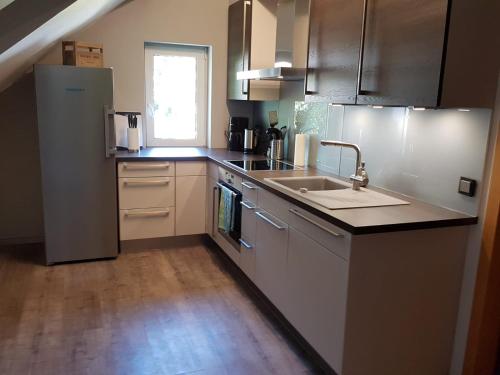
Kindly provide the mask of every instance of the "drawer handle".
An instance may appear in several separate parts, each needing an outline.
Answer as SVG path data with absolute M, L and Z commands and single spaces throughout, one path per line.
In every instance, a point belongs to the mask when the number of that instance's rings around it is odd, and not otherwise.
M 147 181 L 141 180 L 133 181 L 135 180 L 125 180 L 123 185 L 134 186 L 150 186 L 165 185 L 170 183 L 170 180 L 151 180 Z
M 255 206 L 250 204 L 244 201 L 241 201 L 241 205 L 246 208 L 250 210 L 253 210 L 257 207 Z
M 308 222 L 314 225 L 324 231 L 334 236 L 335 237 L 340 238 L 344 237 L 344 235 L 333 231 L 307 217 L 296 210 L 291 208 L 289 211 L 290 212 Z
M 241 185 L 251 190 L 256 190 L 257 188 L 256 186 L 250 183 L 246 182 L 242 182 Z
M 256 215 L 265 221 L 270 224 L 274 227 L 279 230 L 284 230 L 287 228 L 282 226 L 281 226 L 270 219 L 266 216 L 260 212 L 256 212 Z
M 164 169 L 168 169 L 170 166 L 169 162 L 165 163 L 158 163 L 150 164 L 142 162 L 132 164 L 124 163 L 122 164 L 124 169 L 133 170 L 149 170 Z
M 161 211 L 134 211 L 136 212 L 127 211 L 125 214 L 126 217 L 155 217 L 168 216 L 169 214 L 169 210 L 165 210 Z
M 253 246 L 247 243 L 247 242 L 240 238 L 239 240 L 240 244 L 242 244 L 246 249 L 250 250 L 254 247 Z

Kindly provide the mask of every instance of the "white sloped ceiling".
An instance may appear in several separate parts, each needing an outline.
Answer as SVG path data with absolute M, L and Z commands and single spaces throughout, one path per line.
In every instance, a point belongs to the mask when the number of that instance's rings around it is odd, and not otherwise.
M 9 86 L 24 73 L 32 68 L 30 67 L 51 48 L 54 44 L 62 39 L 67 35 L 80 29 L 99 17 L 105 14 L 127 0 L 78 0 L 73 3 L 25 37 L 5 51 L 0 56 L 0 92 Z

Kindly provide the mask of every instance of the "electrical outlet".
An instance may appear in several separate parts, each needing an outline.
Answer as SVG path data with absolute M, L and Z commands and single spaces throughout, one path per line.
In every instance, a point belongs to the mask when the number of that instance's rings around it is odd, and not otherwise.
M 460 177 L 459 184 L 458 192 L 461 194 L 471 197 L 475 195 L 476 186 L 477 184 L 476 180 L 464 177 Z

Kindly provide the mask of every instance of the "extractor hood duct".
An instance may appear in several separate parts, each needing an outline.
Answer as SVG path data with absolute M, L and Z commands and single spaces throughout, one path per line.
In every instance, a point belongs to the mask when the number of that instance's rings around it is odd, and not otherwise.
M 309 0 L 277 0 L 276 15 L 277 20 L 276 27 L 276 40 L 275 61 L 274 66 L 260 69 L 241 71 L 237 73 L 237 80 L 248 80 L 299 81 L 304 79 L 307 56 L 307 47 L 309 15 Z

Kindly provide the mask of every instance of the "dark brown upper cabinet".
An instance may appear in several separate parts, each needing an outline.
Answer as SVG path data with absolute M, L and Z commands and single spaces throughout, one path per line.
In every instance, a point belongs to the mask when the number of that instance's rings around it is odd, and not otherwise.
M 310 6 L 310 22 L 307 70 L 305 80 L 305 92 L 309 101 L 328 101 L 343 104 L 355 104 L 357 95 L 356 86 L 358 74 L 361 31 L 363 8 L 363 0 L 312 0 Z
M 499 0 L 311 0 L 308 64 L 305 89 L 307 101 L 319 100 L 342 104 L 432 107 L 492 107 L 494 103 L 500 57 L 499 33 L 495 28 L 495 15 L 500 14 Z
M 237 80 L 237 72 L 255 69 L 274 67 L 276 43 L 276 0 L 239 0 L 229 6 L 228 17 L 228 46 L 227 89 L 227 100 L 279 100 L 279 82 L 261 81 Z
M 251 10 L 252 12 L 251 3 L 242 0 L 233 4 L 229 7 L 228 24 L 228 61 L 227 98 L 234 100 L 248 100 L 248 81 L 238 81 L 236 77 L 237 71 L 242 71 L 247 69 L 250 63 L 250 50 Z

